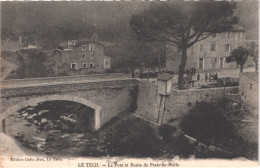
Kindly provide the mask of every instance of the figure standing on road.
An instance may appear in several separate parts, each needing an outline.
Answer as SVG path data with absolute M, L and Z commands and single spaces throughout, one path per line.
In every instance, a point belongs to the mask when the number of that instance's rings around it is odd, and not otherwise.
M 200 74 L 198 73 L 197 77 L 197 81 L 201 80 L 200 79 Z
M 208 74 L 206 72 L 205 76 L 205 80 L 207 83 L 208 78 Z
M 195 76 L 196 70 L 197 69 L 193 68 L 194 72 L 193 70 L 193 76 Z
M 218 74 L 216 72 L 215 77 L 215 81 L 219 80 L 218 79 Z
M 133 68 L 131 69 L 132 77 L 133 78 L 135 78 L 135 73 Z
M 190 74 L 190 72 L 187 68 L 186 73 L 188 77 Z

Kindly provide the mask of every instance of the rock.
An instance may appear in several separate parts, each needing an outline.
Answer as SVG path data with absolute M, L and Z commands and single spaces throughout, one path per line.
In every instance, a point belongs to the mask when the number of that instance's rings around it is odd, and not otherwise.
M 45 118 L 42 118 L 41 123 L 47 123 L 49 121 Z
M 77 121 L 68 117 L 64 116 L 61 116 L 60 118 L 66 121 L 68 121 L 72 123 L 77 123 Z
M 22 114 L 26 113 L 26 110 L 24 110 L 20 113 Z
M 72 118 L 70 117 L 74 115 L 72 114 L 71 114 L 67 117 Z
M 40 115 L 41 115 L 45 113 L 49 112 L 49 110 L 42 110 L 37 114 Z
M 211 151 L 216 151 L 216 147 L 212 145 L 211 145 L 207 148 Z
M 62 139 L 66 138 L 70 136 L 70 134 L 65 134 L 61 136 Z
M 28 127 L 29 127 L 33 124 L 28 123 L 26 124 L 24 125 Z
M 32 138 L 38 141 L 45 142 L 46 138 L 34 137 Z
M 31 116 L 27 116 L 27 119 L 31 119 L 29 120 L 33 119 L 33 115 L 29 115 Z
M 28 145 L 32 148 L 35 148 L 35 145 L 33 144 Z
M 76 138 L 71 141 L 73 142 L 78 142 L 82 140 Z
M 39 124 L 37 120 L 35 120 L 32 122 L 36 125 L 38 125 Z
M 43 146 L 44 148 L 45 142 L 40 142 L 42 143 L 38 143 L 36 146 L 38 150 L 42 150 Z
M 80 138 L 84 137 L 84 134 L 79 134 L 75 137 Z
M 57 133 L 62 131 L 59 130 L 52 130 L 47 132 L 51 133 Z
M 30 114 L 26 113 L 25 113 L 22 115 L 22 117 L 26 117 Z
M 35 108 L 33 107 L 29 107 L 25 110 L 33 110 Z

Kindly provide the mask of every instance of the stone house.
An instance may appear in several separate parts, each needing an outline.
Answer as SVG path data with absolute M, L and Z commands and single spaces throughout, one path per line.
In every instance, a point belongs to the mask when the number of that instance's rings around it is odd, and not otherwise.
M 235 62 L 231 63 L 226 63 L 226 57 L 230 55 L 231 51 L 235 48 L 245 45 L 245 31 L 242 27 L 236 26 L 231 30 L 224 33 L 213 34 L 213 35 L 201 41 L 196 43 L 191 47 L 187 51 L 187 55 L 188 57 L 185 69 L 188 69 L 193 67 L 200 71 L 212 69 L 223 69 L 236 68 L 237 66 Z M 166 44 L 166 70 L 171 71 L 178 72 L 178 67 L 180 62 L 181 56 L 181 49 L 169 44 Z
M 258 92 L 259 94 L 258 76 L 258 72 L 242 72 L 244 73 L 240 73 L 239 82 L 239 93 L 241 98 L 241 102 L 244 103 L 245 107 L 250 110 L 253 114 L 257 115 L 258 113 L 258 107 L 259 99 Z
M 53 66 L 54 74 L 55 76 L 59 75 L 62 71 L 66 71 L 66 70 L 71 74 L 86 74 L 89 72 L 97 72 L 101 73 L 107 71 L 105 70 L 111 69 L 111 57 L 105 56 L 104 53 L 104 46 L 103 44 L 99 42 L 99 37 L 95 34 L 94 34 L 91 39 L 83 38 L 85 39 L 75 40 L 70 40 L 59 44 L 53 55 Z

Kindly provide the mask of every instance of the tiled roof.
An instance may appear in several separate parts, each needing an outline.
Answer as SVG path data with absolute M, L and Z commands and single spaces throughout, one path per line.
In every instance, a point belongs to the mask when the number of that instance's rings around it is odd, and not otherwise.
M 258 72 L 243 72 L 242 74 L 247 77 L 257 82 L 258 82 Z
M 165 73 L 161 74 L 157 77 L 158 80 L 167 81 L 173 78 L 173 75 Z

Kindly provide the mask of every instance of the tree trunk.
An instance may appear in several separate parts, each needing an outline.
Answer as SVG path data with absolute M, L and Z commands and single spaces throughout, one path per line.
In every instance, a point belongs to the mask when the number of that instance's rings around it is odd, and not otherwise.
M 183 90 L 184 89 L 184 85 L 185 85 L 183 77 L 184 77 L 184 72 L 187 59 L 187 49 L 186 47 L 182 47 L 182 54 L 181 61 L 179 67 L 178 82 L 178 86 L 179 90 Z
M 243 65 L 240 65 L 240 72 L 243 72 Z
M 256 63 L 255 68 L 255 72 L 259 71 L 258 70 L 258 64 L 259 63 L 255 62 Z
M 159 56 L 159 61 L 158 59 L 159 67 L 159 72 L 161 72 L 161 63 L 160 54 Z

